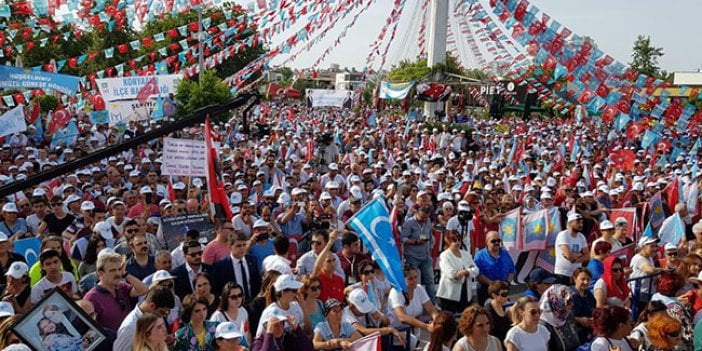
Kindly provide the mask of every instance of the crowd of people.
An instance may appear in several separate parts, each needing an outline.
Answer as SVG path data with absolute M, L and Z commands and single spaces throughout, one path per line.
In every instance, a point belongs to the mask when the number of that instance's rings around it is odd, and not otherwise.
M 416 112 L 306 108 L 293 101 L 263 102 L 255 114 L 257 125 L 270 133 L 244 133 L 238 118 L 213 125 L 213 138 L 221 144 L 218 161 L 233 218 L 220 218 L 211 213 L 206 179 L 195 177 L 176 177 L 163 174 L 163 142 L 160 138 L 1 199 L 0 244 L 0 281 L 5 287 L 0 305 L 0 349 L 16 349 L 31 341 L 12 328 L 57 288 L 74 301 L 104 334 L 99 350 L 347 350 L 361 337 L 379 332 L 383 349 L 466 350 L 702 350 L 702 289 L 702 233 L 698 189 L 702 173 L 698 169 L 698 144 L 669 133 L 664 135 L 680 153 L 668 163 L 660 162 L 673 148 L 641 148 L 641 135 L 631 137 L 595 120 L 490 120 L 469 116 L 463 125 L 422 118 Z M 81 120 L 81 135 L 74 144 L 49 149 L 47 139 L 28 133 L 10 137 L 0 153 L 0 181 L 16 182 L 159 126 L 153 122 L 130 122 L 126 132 Z M 553 209 L 562 230 L 553 239 L 554 267 L 528 267 L 527 254 L 506 249 L 501 224 L 507 213 L 518 208 L 524 214 Z M 406 292 L 387 277 L 375 251 L 370 253 L 360 236 L 344 223 L 373 199 L 380 199 L 392 214 L 393 237 L 401 254 Z M 64 325 L 48 317 L 36 321 L 39 341 L 47 350 L 83 350 L 95 338 L 59 327 Z M 651 202 L 660 192 L 666 221 L 681 219 L 680 240 L 672 243 L 644 230 L 651 216 Z M 162 218 L 209 212 L 215 235 L 207 241 L 195 228 L 176 234 L 163 229 Z M 38 237 L 42 244 L 36 263 L 29 266 L 24 256 L 14 251 L 17 240 Z M 169 137 L 202 140 L 205 127 L 197 126 L 172 133 Z M 609 216 L 616 208 L 635 208 L 637 221 Z M 621 149 L 637 156 L 631 168 L 611 156 Z M 669 204 L 668 185 L 679 182 L 679 201 Z M 632 255 L 620 255 L 623 247 L 636 247 Z M 183 238 L 174 246 L 168 246 L 174 235 Z

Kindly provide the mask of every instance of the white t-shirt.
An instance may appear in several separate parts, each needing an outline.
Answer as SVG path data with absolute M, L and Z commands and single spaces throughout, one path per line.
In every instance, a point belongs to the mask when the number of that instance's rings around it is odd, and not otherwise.
M 550 338 L 550 333 L 546 327 L 540 324 L 538 324 L 536 333 L 528 333 L 518 326 L 513 326 L 506 335 L 505 342 L 510 342 L 516 346 L 517 350 L 524 351 L 548 351 L 548 342 Z
M 634 278 L 643 277 L 647 275 L 642 269 L 646 264 L 650 265 L 651 267 L 655 267 L 654 262 L 652 258 L 646 258 L 640 254 L 636 254 L 632 259 L 630 265 L 632 272 L 629 278 Z M 656 285 L 655 278 L 650 278 L 648 279 L 640 279 L 640 292 L 652 294 L 656 292 Z M 634 282 L 630 282 L 630 289 L 635 290 Z M 650 282 L 651 279 L 654 279 L 654 282 Z M 649 290 L 649 286 L 651 286 L 650 292 Z
M 78 290 L 76 281 L 72 273 L 67 272 L 63 272 L 61 280 L 58 284 L 51 283 L 45 276 L 31 288 L 31 302 L 34 304 L 38 303 L 43 297 L 56 287 L 59 286 L 65 291 L 69 291 L 74 294 L 77 294 Z
M 565 230 L 558 233 L 555 244 L 555 262 L 554 273 L 556 274 L 570 277 L 577 268 L 582 266 L 582 262 L 577 262 L 573 263 L 566 259 L 561 249 L 561 245 L 567 245 L 570 249 L 571 253 L 578 253 L 585 249 L 587 250 L 587 241 L 583 234 L 577 233 L 576 237 L 572 236 L 569 231 Z
M 450 218 L 447 223 L 446 228 L 447 231 L 455 231 L 462 236 L 463 247 L 461 248 L 469 252 L 470 252 L 470 243 L 471 233 L 474 229 L 473 221 L 467 221 L 465 228 L 461 225 L 458 219 L 457 215 Z
M 612 246 L 611 252 L 612 251 L 613 252 L 618 250 L 622 248 L 623 247 L 620 241 L 615 238 L 612 238 L 612 240 L 608 241 Z M 594 240 L 591 246 L 593 249 L 595 245 L 599 242 L 607 241 L 603 238 L 601 237 Z
M 590 350 L 593 351 L 609 351 L 612 349 L 609 347 L 614 347 L 619 346 L 621 351 L 633 351 L 626 340 L 601 337 L 598 337 L 592 342 Z
M 266 328 L 262 324 L 267 323 L 271 316 L 275 315 L 286 316 L 290 316 L 294 317 L 296 322 L 299 326 L 303 327 L 304 315 L 303 311 L 297 302 L 292 301 L 287 310 L 281 308 L 277 303 L 273 303 L 266 307 L 263 311 L 261 315 L 257 330 L 257 334 L 254 338 L 264 333 Z M 286 322 L 286 329 L 288 325 Z
M 422 285 L 418 285 L 415 289 L 412 299 L 409 304 L 405 306 L 405 299 L 403 293 L 393 288 L 389 294 L 388 307 L 388 314 L 392 327 L 400 327 L 402 324 L 396 316 L 394 312 L 394 308 L 401 307 L 405 308 L 405 313 L 410 316 L 415 318 L 422 314 L 424 310 L 423 308 L 423 304 L 431 300 L 430 299 L 425 289 Z
M 606 300 L 606 304 L 610 306 L 614 306 L 625 307 L 624 305 L 624 301 L 617 297 L 608 297 Z M 601 289 L 605 295 L 606 297 L 607 295 L 607 288 L 606 284 L 602 278 L 601 278 L 596 281 L 596 282 L 593 288 L 593 292 L 599 289 Z
M 239 330 L 244 334 L 249 331 L 248 318 L 248 314 L 247 310 L 243 307 L 239 307 L 237 313 L 237 318 L 234 320 L 225 312 L 219 310 L 215 311 L 209 319 L 210 321 L 225 322 L 231 322 L 235 324 Z

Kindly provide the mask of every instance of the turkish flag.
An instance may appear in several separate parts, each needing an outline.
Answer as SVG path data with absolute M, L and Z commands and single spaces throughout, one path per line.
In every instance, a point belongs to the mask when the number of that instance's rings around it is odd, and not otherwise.
M 633 151 L 629 150 L 617 150 L 619 151 L 614 151 L 610 153 L 611 160 L 612 160 L 617 168 L 622 170 L 631 171 L 634 167 L 634 162 L 636 159 L 636 155 Z
M 152 77 L 140 91 L 137 95 L 137 99 L 141 105 L 145 104 L 148 99 L 151 95 L 159 93 L 158 85 L 156 81 L 155 77 Z
M 228 198 L 224 189 L 224 184 L 221 177 L 221 171 L 219 165 L 217 152 L 213 145 L 212 133 L 210 127 L 209 114 L 206 118 L 205 127 L 205 137 L 207 156 L 207 180 L 210 199 L 210 203 L 213 208 L 213 217 L 216 219 L 230 221 L 233 217 L 229 203 Z
M 668 152 L 672 146 L 672 142 L 668 140 L 661 140 L 658 144 L 656 150 L 659 151 Z
M 52 113 L 51 118 L 48 124 L 47 129 L 50 134 L 55 132 L 59 129 L 64 128 L 70 120 L 71 116 L 69 111 L 62 106 L 60 106 Z
M 641 125 L 636 123 L 631 123 L 633 124 L 630 124 L 626 131 L 626 135 L 629 140 L 633 140 L 634 139 L 644 131 L 644 129 Z

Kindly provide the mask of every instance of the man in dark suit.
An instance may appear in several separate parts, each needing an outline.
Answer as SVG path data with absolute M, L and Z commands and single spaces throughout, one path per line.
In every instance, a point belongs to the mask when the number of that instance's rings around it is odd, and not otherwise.
M 237 233 L 232 236 L 229 243 L 230 245 L 231 255 L 219 261 L 213 266 L 212 273 L 212 279 L 213 293 L 220 294 L 224 285 L 229 282 L 235 282 L 242 287 L 245 297 L 245 301 L 250 301 L 253 297 L 257 295 L 260 289 L 261 279 L 257 266 L 255 257 L 246 254 L 247 240 L 246 236 L 242 233 Z M 254 233 L 254 237 L 258 234 Z
M 175 276 L 175 283 L 174 287 L 175 293 L 182 301 L 186 295 L 193 293 L 194 289 L 193 284 L 196 275 L 204 271 L 209 272 L 211 267 L 202 263 L 202 245 L 197 241 L 188 241 L 183 244 L 183 251 L 185 259 L 185 263 L 175 268 L 171 273 L 171 275 Z

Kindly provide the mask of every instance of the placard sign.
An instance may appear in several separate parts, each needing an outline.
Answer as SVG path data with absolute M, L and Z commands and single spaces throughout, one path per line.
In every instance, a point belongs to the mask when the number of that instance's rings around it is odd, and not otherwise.
M 185 176 L 202 177 L 206 176 L 206 166 L 205 141 L 201 140 L 182 139 L 170 138 L 164 138 L 162 174 L 167 175 Z M 219 145 L 215 142 L 215 148 L 219 154 Z
M 182 242 L 185 235 L 189 230 L 197 230 L 200 234 L 200 242 L 205 244 L 214 239 L 215 235 L 215 230 L 214 225 L 210 219 L 209 214 L 205 213 L 180 215 L 162 218 L 162 226 L 163 236 L 169 250 L 173 250 Z

